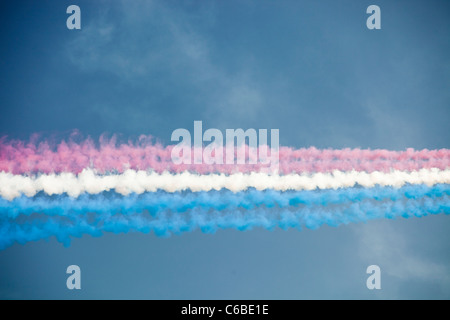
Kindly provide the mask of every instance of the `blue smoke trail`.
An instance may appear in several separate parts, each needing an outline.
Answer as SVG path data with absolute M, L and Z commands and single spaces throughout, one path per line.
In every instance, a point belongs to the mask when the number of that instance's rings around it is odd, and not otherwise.
M 234 193 L 228 190 L 205 192 L 183 192 L 169 193 L 162 191 L 140 194 L 134 194 L 123 196 L 114 192 L 106 192 L 96 195 L 84 194 L 76 199 L 66 195 L 49 196 L 43 193 L 32 198 L 21 196 L 10 201 L 0 198 L 0 219 L 13 219 L 21 215 L 30 215 L 34 213 L 44 213 L 50 216 L 67 216 L 73 214 L 102 213 L 120 213 L 125 215 L 147 211 L 153 215 L 168 210 L 181 213 L 196 208 L 210 209 L 219 211 L 243 208 L 249 210 L 261 207 L 271 208 L 276 207 L 283 208 L 304 205 L 308 206 L 317 205 L 325 206 L 358 202 L 369 199 L 377 201 L 389 200 L 396 201 L 403 199 L 437 198 L 450 195 L 450 187 L 447 183 L 429 187 L 425 185 L 410 185 L 400 188 L 388 187 L 331 189 L 310 191 L 286 191 L 286 192 L 271 190 L 258 191 L 254 189 L 243 192 Z
M 247 230 L 256 227 L 261 227 L 271 230 L 278 226 L 284 229 L 305 227 L 315 229 L 325 224 L 332 226 L 351 223 L 362 222 L 374 219 L 402 217 L 406 218 L 414 216 L 418 217 L 441 213 L 450 214 L 450 198 L 446 196 L 442 198 L 398 201 L 387 200 L 377 205 L 367 200 L 357 203 L 327 207 L 319 206 L 305 207 L 297 210 L 281 209 L 272 210 L 260 208 L 249 210 L 241 210 L 213 212 L 203 209 L 193 209 L 182 214 L 172 214 L 164 212 L 155 217 L 138 214 L 125 215 L 104 213 L 97 215 L 93 221 L 89 221 L 88 215 L 79 215 L 71 216 L 69 220 L 60 220 L 56 217 L 50 217 L 46 220 L 36 219 L 30 222 L 19 224 L 9 221 L 2 223 L 1 229 L 0 248 L 3 249 L 11 245 L 15 242 L 22 243 L 44 239 L 56 236 L 57 240 L 69 246 L 72 237 L 81 237 L 84 233 L 93 236 L 101 236 L 103 232 L 124 233 L 135 231 L 146 233 L 153 231 L 157 236 L 167 236 L 173 233 L 177 234 L 198 229 L 209 233 L 221 229 L 234 228 L 240 230 Z
M 159 236 L 167 236 L 173 233 L 178 234 L 199 229 L 205 232 L 214 232 L 219 229 L 234 228 L 240 230 L 262 227 L 270 230 L 279 227 L 284 229 L 305 227 L 315 229 L 324 224 L 334 226 L 383 218 L 409 217 L 443 213 L 450 214 L 450 187 L 444 184 L 431 187 L 421 185 L 407 186 L 398 189 L 387 187 L 308 191 L 286 192 L 250 190 L 246 192 L 234 193 L 227 191 L 196 193 L 185 192 L 172 194 L 161 192 L 149 193 L 124 197 L 114 193 L 107 193 L 99 195 L 84 195 L 76 200 L 67 196 L 52 196 L 40 195 L 33 198 L 19 197 L 10 202 L 0 198 L 0 249 L 4 249 L 16 242 L 21 243 L 54 237 L 65 245 L 69 245 L 72 237 L 80 237 L 85 234 L 93 236 L 100 236 L 105 232 L 119 233 L 133 231 L 146 233 L 153 232 Z

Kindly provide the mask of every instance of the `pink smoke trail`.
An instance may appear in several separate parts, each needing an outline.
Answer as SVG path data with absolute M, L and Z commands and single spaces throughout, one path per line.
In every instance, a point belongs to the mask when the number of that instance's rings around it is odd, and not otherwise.
M 63 141 L 52 146 L 47 140 L 39 143 L 16 140 L 8 141 L 4 138 L 0 139 L 0 171 L 9 172 L 15 174 L 50 173 L 72 172 L 78 174 L 85 168 L 93 168 L 99 173 L 115 172 L 122 173 L 127 169 L 142 170 L 152 170 L 159 173 L 166 171 L 176 173 L 186 171 L 202 174 L 213 173 L 223 173 L 228 174 L 240 172 L 244 173 L 257 172 L 268 166 L 264 164 L 225 164 L 225 147 L 223 151 L 223 164 L 174 164 L 171 157 L 173 145 L 165 146 L 151 142 L 150 138 L 144 136 L 136 143 L 131 142 L 119 144 L 114 137 L 108 140 L 102 137 L 97 145 L 90 138 L 77 143 L 71 140 L 67 142 Z M 387 172 L 394 170 L 411 171 L 415 170 L 436 168 L 444 170 L 450 167 L 450 149 L 429 150 L 425 149 L 421 150 L 407 149 L 403 151 L 393 151 L 382 149 L 318 149 L 314 147 L 297 149 L 286 147 L 279 147 L 279 166 L 280 174 L 342 171 L 362 171 L 371 172 L 376 171 Z M 262 147 L 255 150 L 246 146 L 246 159 L 253 157 L 257 159 Z

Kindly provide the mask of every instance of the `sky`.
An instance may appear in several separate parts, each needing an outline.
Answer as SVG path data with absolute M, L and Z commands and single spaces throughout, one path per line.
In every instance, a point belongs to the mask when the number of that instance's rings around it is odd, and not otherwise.
M 167 145 L 174 130 L 181 127 L 193 131 L 194 120 L 202 120 L 204 128 L 280 129 L 280 145 L 294 147 L 340 148 L 429 149 L 450 148 L 450 37 L 449 2 L 444 0 L 353 1 L 349 0 L 210 1 L 30 1 L 0 1 L 0 136 L 27 140 L 33 132 L 45 137 L 64 137 L 76 130 L 86 137 L 117 134 L 124 140 L 150 135 Z M 324 226 L 316 230 L 221 230 L 213 234 L 195 232 L 163 238 L 150 234 L 108 234 L 99 238 L 83 236 L 66 249 L 54 239 L 12 246 L 0 252 L 0 299 L 384 299 L 450 299 L 450 216 L 438 215 L 420 218 L 373 221 L 336 227 Z M 80 265 L 82 275 L 82 290 L 66 289 L 66 267 L 72 264 Z M 373 264 L 379 265 L 382 273 L 382 290 L 368 290 L 366 268 Z M 77 4 L 81 10 L 81 30 L 69 30 L 66 26 L 67 6 Z M 368 30 L 366 8 L 374 3 L 381 8 L 381 30 Z

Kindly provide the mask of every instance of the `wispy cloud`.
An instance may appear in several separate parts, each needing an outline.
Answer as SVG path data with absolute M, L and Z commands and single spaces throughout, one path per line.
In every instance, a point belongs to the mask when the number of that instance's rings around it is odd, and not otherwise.
M 429 283 L 433 283 L 440 287 L 441 291 L 449 294 L 450 282 L 450 270 L 448 266 L 437 261 L 425 255 L 422 250 L 416 250 L 415 246 L 411 241 L 411 237 L 396 227 L 390 222 L 378 221 L 363 225 L 351 226 L 359 239 L 360 247 L 360 255 L 363 260 L 371 264 L 376 264 L 381 267 L 382 273 L 398 280 L 398 285 L 408 284 L 413 281 L 425 281 Z M 392 288 L 395 284 L 391 282 L 384 286 Z M 400 287 L 395 289 L 399 295 Z
M 185 104 L 195 103 L 197 111 L 202 109 L 201 116 L 215 126 L 220 127 L 231 121 L 243 118 L 254 118 L 257 114 L 257 110 L 264 105 L 264 94 L 256 84 L 257 82 L 250 67 L 232 75 L 218 62 L 213 62 L 211 55 L 211 45 L 199 27 L 192 22 L 202 18 L 202 24 L 214 24 L 214 7 L 206 5 L 200 17 L 188 12 L 177 10 L 161 2 L 136 1 L 132 3 L 123 1 L 119 4 L 111 4 L 109 8 L 102 11 L 84 27 L 79 36 L 67 44 L 67 53 L 71 62 L 85 72 L 100 72 L 112 75 L 125 86 L 138 86 L 161 87 L 164 92 L 158 91 L 162 95 L 183 95 L 186 89 L 196 96 Z M 126 107 L 133 112 L 114 114 L 109 113 L 109 117 L 120 119 L 139 116 L 142 112 L 139 107 L 147 102 L 142 101 Z M 105 110 L 100 105 L 99 112 Z M 149 99 L 148 103 L 155 103 Z

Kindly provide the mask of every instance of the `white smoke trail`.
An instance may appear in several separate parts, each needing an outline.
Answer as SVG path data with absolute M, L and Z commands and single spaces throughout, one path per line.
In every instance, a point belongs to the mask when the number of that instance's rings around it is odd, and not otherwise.
M 236 192 L 242 191 L 252 188 L 259 190 L 271 189 L 280 191 L 297 190 L 332 189 L 351 187 L 358 185 L 365 187 L 383 186 L 401 187 L 407 184 L 424 184 L 430 186 L 437 184 L 450 184 L 450 169 L 444 170 L 433 168 L 410 172 L 394 170 L 388 173 L 376 171 L 370 173 L 354 171 L 347 172 L 337 171 L 330 173 L 318 173 L 307 175 L 292 174 L 286 175 L 272 175 L 264 173 L 236 174 L 229 175 L 221 174 L 200 175 L 187 172 L 176 174 L 166 172 L 161 174 L 143 171 L 127 170 L 123 174 L 111 175 L 99 175 L 90 169 L 86 169 L 77 175 L 71 173 L 51 174 L 46 174 L 35 176 L 23 176 L 0 172 L 0 196 L 6 199 L 11 200 L 23 194 L 30 197 L 41 191 L 49 195 L 66 193 L 70 196 L 77 197 L 83 193 L 96 194 L 106 191 L 114 191 L 125 196 L 131 193 L 140 194 L 146 192 L 154 192 L 160 190 L 171 192 L 189 190 L 194 192 L 226 189 Z

